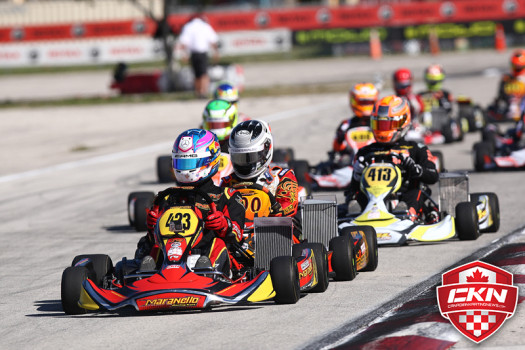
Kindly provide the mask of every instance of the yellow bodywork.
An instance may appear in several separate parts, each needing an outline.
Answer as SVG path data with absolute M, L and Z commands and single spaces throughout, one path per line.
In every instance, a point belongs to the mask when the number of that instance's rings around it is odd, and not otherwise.
M 81 307 L 88 310 L 97 310 L 100 308 L 99 307 L 93 300 L 85 290 L 83 286 L 80 294 L 80 298 L 78 303 L 80 307 Z
M 248 299 L 249 302 L 257 302 L 267 300 L 274 297 L 276 294 L 274 289 L 273 286 L 270 274 L 267 274 L 266 278 L 265 279 L 257 289 L 252 293 Z

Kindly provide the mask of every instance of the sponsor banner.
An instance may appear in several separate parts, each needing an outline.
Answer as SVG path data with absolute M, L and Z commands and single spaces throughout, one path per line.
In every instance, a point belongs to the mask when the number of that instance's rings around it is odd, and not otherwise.
M 292 35 L 290 30 L 284 29 L 273 29 L 275 30 L 246 31 L 230 32 L 220 34 L 220 51 L 222 55 L 227 56 L 253 54 L 267 53 L 286 52 L 291 50 L 292 44 Z
M 383 4 L 330 7 L 271 8 L 261 11 L 213 12 L 206 15 L 211 25 L 219 32 L 285 28 L 295 31 L 329 28 L 356 28 L 410 26 L 428 23 L 450 23 L 484 21 L 499 21 L 525 18 L 525 0 L 478 0 L 468 1 L 411 2 Z M 139 35 L 154 35 L 157 23 L 149 19 L 138 20 L 116 21 L 35 26 L 0 27 L 0 42 L 11 42 L 73 39 Z M 168 21 L 173 30 L 177 34 L 190 17 L 188 14 L 173 14 L 169 16 Z
M 149 61 L 157 59 L 162 59 L 163 55 L 159 44 L 150 38 L 140 38 L 120 39 L 61 41 L 60 42 L 38 43 L 25 43 L 0 45 L 0 67 L 46 66 L 77 65 L 105 63 L 113 63 L 122 61 L 129 62 L 134 62 Z

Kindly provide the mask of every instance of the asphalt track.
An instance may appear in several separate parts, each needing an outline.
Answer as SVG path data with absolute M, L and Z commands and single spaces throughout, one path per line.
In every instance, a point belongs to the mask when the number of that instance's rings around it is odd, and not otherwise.
M 164 189 L 155 182 L 154 164 L 156 156 L 169 153 L 175 135 L 199 123 L 204 101 L 187 101 L 141 104 L 1 110 L 2 134 L 0 141 L 0 191 L 2 198 L 0 205 L 0 285 L 0 307 L 2 348 L 145 348 L 154 343 L 156 348 L 182 348 L 221 349 L 228 348 L 283 349 L 332 347 L 340 339 L 357 334 L 368 325 L 381 319 L 393 309 L 421 293 L 440 273 L 468 257 L 479 257 L 494 248 L 512 232 L 509 242 L 524 242 L 525 186 L 523 172 L 472 173 L 471 146 L 480 137 L 470 133 L 462 143 L 434 147 L 443 151 L 447 170 L 470 170 L 470 188 L 472 192 L 486 191 L 497 192 L 500 201 L 501 223 L 499 233 L 483 235 L 475 242 L 450 241 L 379 249 L 379 267 L 375 272 L 360 273 L 353 282 L 333 282 L 324 294 L 307 294 L 295 305 L 276 305 L 270 302 L 248 307 L 221 307 L 208 312 L 181 312 L 170 314 L 143 314 L 127 313 L 66 316 L 60 308 L 60 276 L 75 255 L 85 253 L 107 253 L 116 262 L 123 256 L 131 256 L 141 234 L 127 227 L 126 200 L 129 191 Z M 245 66 L 247 78 L 253 75 L 253 81 L 272 83 L 276 70 L 286 82 L 302 84 L 341 79 L 373 79 L 374 67 L 384 74 L 405 63 L 416 70 L 433 61 L 441 61 L 450 74 L 445 86 L 455 93 L 465 93 L 485 106 L 495 93 L 498 77 L 495 73 L 506 66 L 508 55 L 496 55 L 490 52 L 444 55 L 439 58 L 387 58 L 377 63 L 361 59 L 301 61 L 295 65 L 274 63 Z M 265 119 L 271 123 L 277 147 L 294 147 L 297 158 L 309 159 L 312 164 L 325 158 L 334 130 L 340 121 L 349 115 L 347 96 L 340 94 L 254 98 L 241 100 L 240 109 L 251 117 Z M 517 313 L 494 335 L 477 347 L 457 333 L 452 348 L 522 348 L 525 313 L 520 303 Z M 49 94 L 61 76 L 55 75 L 46 81 Z M 525 274 L 522 264 L 516 273 Z M 25 91 L 21 86 L 11 90 Z

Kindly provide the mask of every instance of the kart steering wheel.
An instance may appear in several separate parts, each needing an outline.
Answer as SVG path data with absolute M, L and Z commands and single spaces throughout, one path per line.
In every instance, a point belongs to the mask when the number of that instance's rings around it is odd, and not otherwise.
M 158 193 L 155 199 L 154 204 L 159 206 L 165 202 L 173 202 L 177 203 L 181 197 L 187 198 L 193 195 L 197 194 L 203 198 L 209 206 L 212 214 L 217 212 L 216 205 L 208 194 L 200 189 L 193 187 L 170 187 Z M 165 198 L 168 196 L 168 199 Z
M 404 157 L 397 153 L 391 152 L 387 154 L 375 153 L 371 153 L 364 156 L 363 155 L 363 159 L 362 163 L 364 163 L 366 167 L 367 166 L 373 163 L 392 163 L 396 165 L 401 167 L 401 165 L 404 159 Z M 399 161 L 397 162 L 392 159 L 396 159 Z

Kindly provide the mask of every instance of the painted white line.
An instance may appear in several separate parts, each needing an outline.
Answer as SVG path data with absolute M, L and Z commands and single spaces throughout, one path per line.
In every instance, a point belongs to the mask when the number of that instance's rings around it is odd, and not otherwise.
M 86 159 L 77 161 L 69 162 L 47 167 L 19 173 L 2 176 L 0 176 L 0 183 L 5 183 L 17 180 L 29 178 L 51 173 L 58 171 L 72 169 L 88 165 L 92 165 L 135 156 L 157 151 L 166 151 L 166 146 L 170 141 L 132 150 L 115 153 Z M 330 107 L 339 106 L 339 101 L 332 101 L 310 106 L 308 106 L 277 113 L 266 116 L 260 119 L 270 122 L 293 118 L 309 113 L 323 111 Z M 341 99 L 341 106 L 343 101 Z

